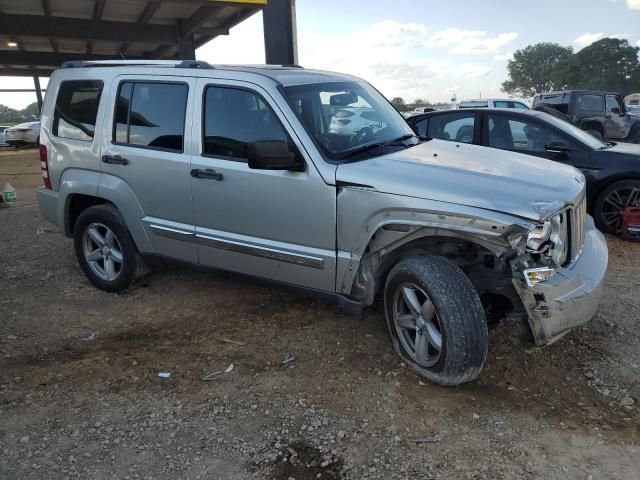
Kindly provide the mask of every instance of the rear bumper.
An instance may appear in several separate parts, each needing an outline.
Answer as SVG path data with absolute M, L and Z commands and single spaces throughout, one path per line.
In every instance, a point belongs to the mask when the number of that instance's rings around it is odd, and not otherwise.
M 36 197 L 41 215 L 47 220 L 57 226 L 60 231 L 64 232 L 63 218 L 61 212 L 62 212 L 60 196 L 59 192 L 54 191 L 43 187 L 36 188 Z
M 537 347 L 552 343 L 573 329 L 586 323 L 595 315 L 602 293 L 608 262 L 608 250 L 605 238 L 596 228 L 591 217 L 587 217 L 587 228 L 584 247 L 581 256 L 573 264 L 566 268 L 559 268 L 551 278 L 532 287 L 528 287 L 523 280 L 514 280 L 514 285 L 522 300 L 529 317 L 529 322 Z

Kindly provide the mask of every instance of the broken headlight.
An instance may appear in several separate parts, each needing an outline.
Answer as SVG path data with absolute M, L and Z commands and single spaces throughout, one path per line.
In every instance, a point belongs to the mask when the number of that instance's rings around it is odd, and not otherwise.
M 565 265 L 568 255 L 568 225 L 566 212 L 560 212 L 547 220 L 542 224 L 538 225 L 527 234 L 527 249 L 529 253 L 540 256 L 536 262 L 540 268 L 531 268 L 523 272 L 528 285 L 532 286 L 551 277 L 555 272 L 555 267 Z

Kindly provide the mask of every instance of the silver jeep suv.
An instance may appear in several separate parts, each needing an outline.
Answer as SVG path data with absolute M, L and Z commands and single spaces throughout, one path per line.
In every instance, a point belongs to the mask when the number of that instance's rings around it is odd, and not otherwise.
M 189 61 L 183 62 L 83 62 L 66 64 L 51 76 L 42 115 L 41 162 L 45 186 L 36 192 L 42 215 L 73 239 L 79 264 L 91 282 L 107 292 L 127 291 L 145 271 L 145 257 L 154 256 L 256 276 L 326 294 L 354 312 L 382 297 L 390 336 L 397 353 L 420 375 L 442 385 L 455 385 L 475 379 L 485 364 L 488 345 L 487 322 L 504 317 L 523 321 L 533 345 L 547 345 L 594 316 L 607 266 L 607 245 L 586 211 L 584 176 L 574 168 L 521 154 L 417 137 L 385 98 L 369 84 L 351 76 L 292 67 L 216 66 Z M 376 128 L 338 116 L 346 109 L 367 109 L 377 120 Z

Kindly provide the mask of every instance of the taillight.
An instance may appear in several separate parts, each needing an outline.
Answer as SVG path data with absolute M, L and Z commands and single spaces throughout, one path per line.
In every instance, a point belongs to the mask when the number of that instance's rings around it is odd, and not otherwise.
M 338 122 L 339 123 L 342 125 L 347 125 L 351 123 L 351 120 L 345 119 L 339 119 Z
M 18 131 L 24 133 L 30 132 L 33 130 L 28 128 L 24 128 L 22 129 L 18 129 Z
M 45 188 L 52 189 L 51 181 L 49 176 L 48 163 L 48 158 L 47 149 L 45 145 L 40 145 L 39 148 L 42 175 Z

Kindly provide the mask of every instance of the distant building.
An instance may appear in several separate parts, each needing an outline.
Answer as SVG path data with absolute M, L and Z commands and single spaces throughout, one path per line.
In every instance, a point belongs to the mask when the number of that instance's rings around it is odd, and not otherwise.
M 635 94 L 628 95 L 624 100 L 626 105 L 640 105 L 640 93 L 633 93 Z

